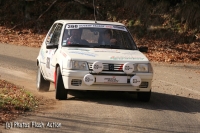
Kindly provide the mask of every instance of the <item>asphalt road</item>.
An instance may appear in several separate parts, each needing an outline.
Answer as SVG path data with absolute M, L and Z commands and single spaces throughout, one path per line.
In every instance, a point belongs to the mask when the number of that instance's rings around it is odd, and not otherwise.
M 150 102 L 146 103 L 138 101 L 137 102 L 136 95 L 132 94 L 132 95 L 124 93 L 112 92 L 72 92 L 68 100 L 62 101 L 58 101 L 54 100 L 55 91 L 52 84 L 50 91 L 45 93 L 39 93 L 36 89 L 36 59 L 39 49 L 5 44 L 0 44 L 0 78 L 5 79 L 22 86 L 36 95 L 43 97 L 49 101 L 49 104 L 46 109 L 25 116 L 21 116 L 16 120 L 11 122 L 12 124 L 25 123 L 23 128 L 14 127 L 10 129 L 5 129 L 5 125 L 0 128 L 0 133 L 23 133 L 56 132 L 61 133 L 65 132 L 76 133 L 131 133 L 147 133 L 151 132 L 162 133 L 170 133 L 174 132 L 179 133 L 196 133 L 200 132 L 200 73 L 195 73 L 200 70 L 200 66 L 188 64 L 175 64 L 153 63 L 154 71 L 155 72 L 153 81 L 152 96 Z M 25 126 L 29 124 L 29 128 L 25 128 Z M 8 128 L 11 123 L 7 123 Z M 35 125 L 42 126 L 37 128 Z

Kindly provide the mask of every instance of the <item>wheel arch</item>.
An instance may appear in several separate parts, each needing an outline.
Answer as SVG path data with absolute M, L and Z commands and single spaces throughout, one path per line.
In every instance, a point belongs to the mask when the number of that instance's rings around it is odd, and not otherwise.
M 40 61 L 39 56 L 36 61 L 36 66 L 39 67 L 40 67 L 40 69 L 41 73 L 45 80 L 47 80 L 47 78 L 45 76 L 41 66 L 40 65 Z
M 59 67 L 61 66 L 57 63 L 55 66 L 55 73 L 57 71 L 57 67 Z

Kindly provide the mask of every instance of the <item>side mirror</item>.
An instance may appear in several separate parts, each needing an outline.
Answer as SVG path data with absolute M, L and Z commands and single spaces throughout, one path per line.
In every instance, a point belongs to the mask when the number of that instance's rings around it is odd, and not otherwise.
M 46 49 L 51 49 L 58 48 L 58 45 L 53 44 L 51 43 L 47 43 L 46 45 Z
M 140 52 L 146 52 L 147 54 L 148 50 L 148 47 L 140 47 L 138 48 Z

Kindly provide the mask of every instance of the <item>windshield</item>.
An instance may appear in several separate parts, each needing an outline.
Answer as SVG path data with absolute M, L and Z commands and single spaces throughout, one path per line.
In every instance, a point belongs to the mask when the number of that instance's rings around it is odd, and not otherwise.
M 104 48 L 123 49 L 133 50 L 137 49 L 137 48 L 130 34 L 124 26 L 107 25 L 93 24 L 67 24 L 64 31 L 63 35 L 62 46 L 67 47 L 85 47 L 100 48 Z

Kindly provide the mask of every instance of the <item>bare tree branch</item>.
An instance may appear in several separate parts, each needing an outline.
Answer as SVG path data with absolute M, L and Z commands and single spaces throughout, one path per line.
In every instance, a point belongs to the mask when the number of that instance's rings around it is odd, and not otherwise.
M 46 10 L 39 16 L 37 20 L 33 21 L 36 22 L 45 14 L 45 13 L 49 11 L 52 7 L 58 0 L 54 0 L 52 4 L 46 9 L 48 10 Z M 23 24 L 25 22 L 18 24 L 14 26 L 11 28 L 12 30 Z M 28 20 L 28 22 L 29 22 L 29 21 Z
M 53 1 L 53 3 L 46 9 L 48 10 L 46 10 L 39 16 L 37 20 L 39 20 L 45 13 L 51 9 L 51 7 L 59 0 L 57 0 Z

